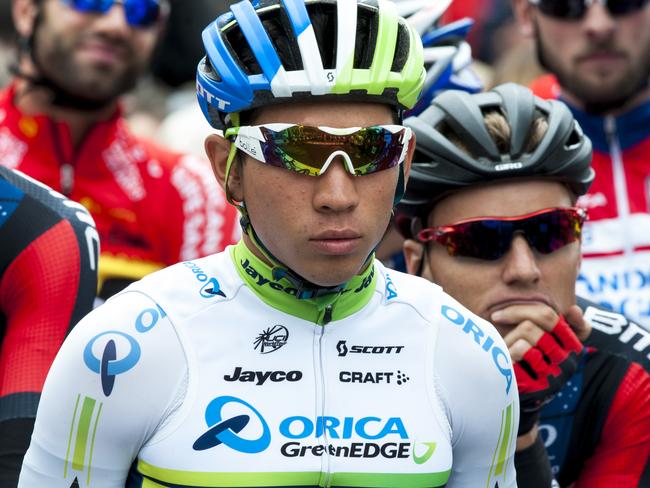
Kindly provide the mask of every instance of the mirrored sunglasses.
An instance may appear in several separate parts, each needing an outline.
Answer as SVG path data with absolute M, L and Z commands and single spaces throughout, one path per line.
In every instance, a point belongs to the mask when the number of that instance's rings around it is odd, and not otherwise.
M 516 234 L 521 234 L 533 249 L 542 254 L 550 254 L 569 244 L 580 240 L 583 224 L 588 216 L 583 208 L 551 208 L 516 217 L 484 217 L 465 220 L 454 224 L 423 229 L 415 235 L 417 240 L 423 243 L 434 241 L 445 247 L 449 255 L 475 258 L 483 260 L 497 260 L 507 253 Z
M 411 129 L 400 125 L 390 125 L 344 128 L 318 127 L 276 123 L 253 126 L 245 126 L 230 128 L 225 132 L 225 137 L 233 140 L 236 147 L 260 162 L 309 176 L 317 176 L 323 174 L 332 162 L 339 156 L 344 160 L 346 169 L 353 175 L 365 175 L 395 167 L 405 160 L 412 134 Z
M 124 9 L 126 18 L 128 24 L 134 27 L 143 28 L 151 27 L 160 19 L 163 8 L 163 0 L 61 0 L 67 5 L 80 12 L 103 14 L 108 12 L 114 4 L 122 5 Z

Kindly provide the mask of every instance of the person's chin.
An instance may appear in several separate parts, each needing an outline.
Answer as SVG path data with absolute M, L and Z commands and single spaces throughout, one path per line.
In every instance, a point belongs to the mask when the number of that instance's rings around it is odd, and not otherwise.
M 303 275 L 308 280 L 320 286 L 326 287 L 337 286 L 350 280 L 361 272 L 364 264 L 363 260 L 357 257 L 346 256 L 342 257 L 339 256 L 333 259 L 330 257 L 315 263 L 315 267 L 311 269 L 307 276 Z

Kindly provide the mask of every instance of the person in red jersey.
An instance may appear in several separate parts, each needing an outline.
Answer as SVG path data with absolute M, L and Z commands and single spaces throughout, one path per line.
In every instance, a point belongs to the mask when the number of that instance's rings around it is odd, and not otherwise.
M 133 136 L 122 116 L 118 97 L 133 87 L 147 66 L 163 27 L 168 6 L 166 0 L 129 0 L 122 2 L 64 0 L 13 0 L 13 19 L 20 38 L 15 80 L 0 96 L 0 164 L 20 170 L 85 206 L 95 218 L 102 245 L 99 268 L 100 297 L 105 298 L 148 273 L 179 261 L 189 260 L 221 250 L 239 234 L 236 212 L 226 202 L 223 193 L 213 181 L 208 161 L 170 152 Z
M 19 173 L 0 166 L 0 487 L 16 486 L 23 457 L 27 449 L 32 431 L 38 402 L 47 371 L 70 328 L 92 309 L 97 279 L 98 236 L 92 218 L 82 206 Z
M 588 193 L 578 202 L 589 210 L 590 220 L 586 223 L 582 247 L 583 261 L 577 284 L 578 294 L 588 298 L 615 313 L 626 315 L 632 319 L 630 325 L 622 329 L 622 341 L 636 344 L 645 355 L 650 354 L 650 87 L 648 83 L 650 68 L 650 3 L 646 0 L 595 1 L 579 0 L 514 0 L 514 6 L 522 32 L 535 40 L 539 61 L 552 74 L 536 81 L 531 86 L 539 96 L 559 97 L 569 105 L 584 131 L 594 143 L 593 165 L 597 176 Z

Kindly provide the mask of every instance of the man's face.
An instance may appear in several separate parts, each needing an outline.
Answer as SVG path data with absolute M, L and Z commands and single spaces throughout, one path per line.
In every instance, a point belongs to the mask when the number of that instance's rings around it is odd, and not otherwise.
M 270 166 L 246 156 L 240 168 L 241 178 L 231 178 L 230 186 L 236 199 L 244 201 L 254 229 L 265 246 L 282 262 L 305 279 L 322 286 L 331 286 L 341 284 L 360 272 L 367 258 L 380 240 L 389 222 L 399 171 L 397 167 L 362 176 L 353 176 L 345 169 L 343 160 L 339 157 L 332 162 L 324 174 L 317 176 L 301 175 L 283 168 Z M 291 123 L 311 126 L 352 127 L 393 124 L 393 116 L 388 106 L 365 103 L 326 103 L 320 102 L 279 105 L 259 110 L 249 124 L 256 125 L 267 123 Z
M 571 243 L 550 254 L 544 255 L 531 248 L 523 236 L 515 234 L 509 251 L 498 260 L 490 261 L 473 258 L 449 256 L 445 247 L 435 242 L 428 244 L 422 276 L 440 285 L 448 293 L 479 316 L 490 321 L 492 313 L 513 305 L 544 303 L 559 313 L 564 313 L 575 301 L 575 284 L 580 263 L 580 247 L 578 242 Z M 481 217 L 509 217 L 523 215 L 547 208 L 572 206 L 572 200 L 568 189 L 560 183 L 545 181 L 516 181 L 469 188 L 454 193 L 437 203 L 429 217 L 428 226 L 448 225 L 466 219 Z M 417 272 L 419 262 L 416 244 L 412 241 L 404 247 L 409 273 Z M 516 324 L 496 327 L 505 336 Z
M 136 28 L 129 25 L 126 20 L 123 6 L 114 4 L 106 14 L 82 13 L 66 5 L 60 0 L 44 0 L 42 6 L 42 15 L 35 40 L 35 53 L 39 67 L 45 75 L 67 91 L 89 100 L 110 102 L 134 86 L 138 78 L 147 67 L 161 27 L 157 24 L 148 28 Z
M 528 0 L 516 0 L 520 19 L 536 39 L 537 47 L 542 63 L 555 74 L 564 91 L 572 98 L 586 104 L 605 105 L 609 102 L 624 101 L 634 96 L 644 85 L 650 75 L 650 3 L 640 10 L 626 15 L 612 16 L 603 4 L 596 2 L 589 6 L 584 17 L 578 20 L 564 20 L 545 15 L 536 8 L 528 4 Z

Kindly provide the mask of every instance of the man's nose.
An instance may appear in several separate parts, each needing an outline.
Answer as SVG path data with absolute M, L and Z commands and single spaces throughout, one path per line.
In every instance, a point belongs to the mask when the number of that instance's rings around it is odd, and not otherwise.
M 339 156 L 331 161 L 325 172 L 314 178 L 317 178 L 313 199 L 313 203 L 315 208 L 320 211 L 339 212 L 347 211 L 357 206 L 360 200 L 360 196 L 357 190 L 357 182 L 355 181 L 358 177 L 349 172 L 346 162 L 343 157 Z
M 504 257 L 503 280 L 510 285 L 515 283 L 528 285 L 537 283 L 539 281 L 541 274 L 538 264 L 536 255 L 523 235 L 515 235 L 513 239 L 509 250 Z

